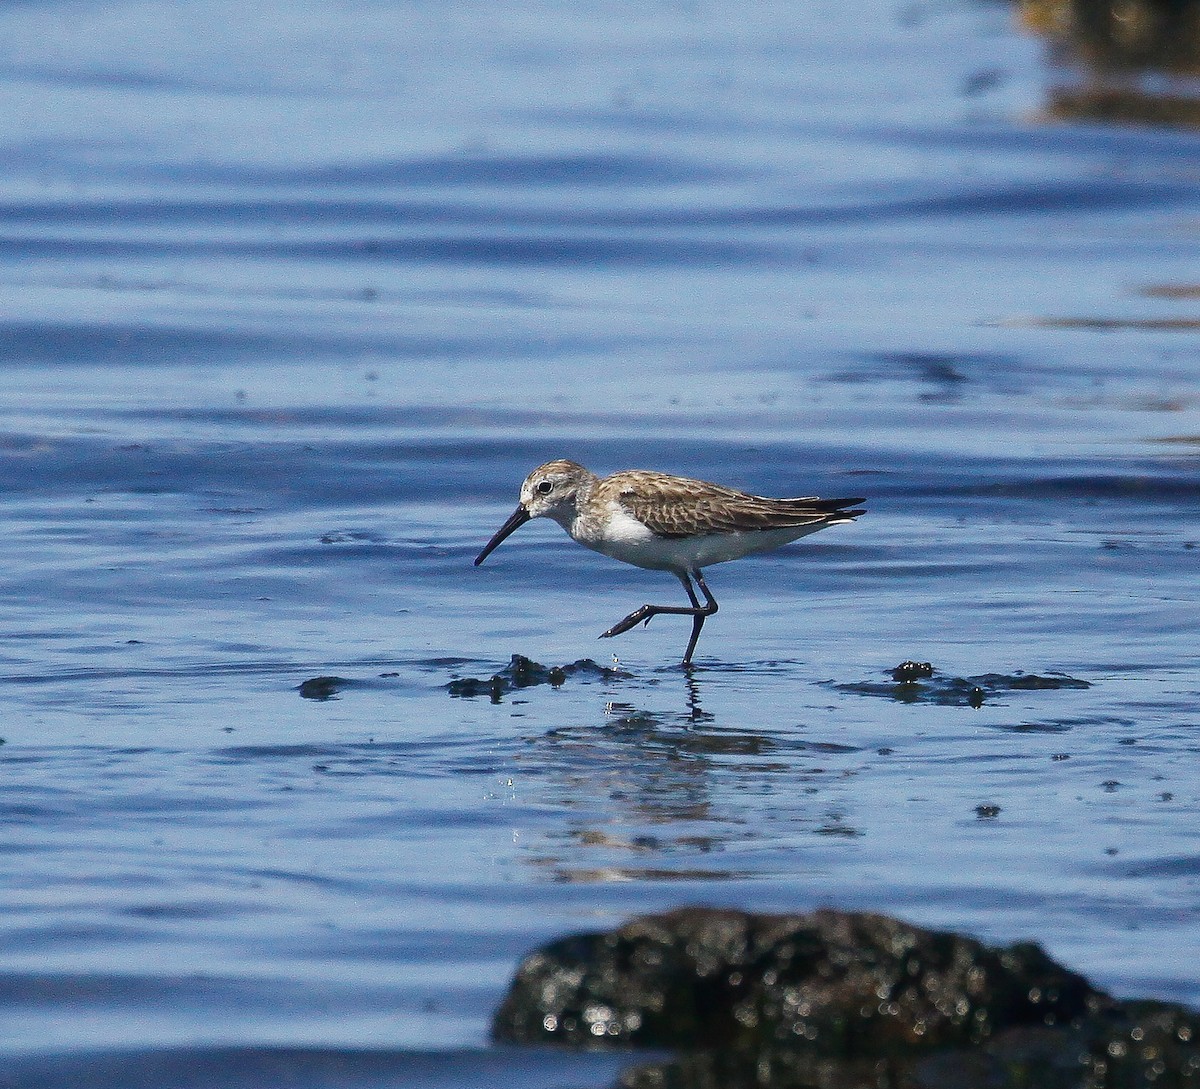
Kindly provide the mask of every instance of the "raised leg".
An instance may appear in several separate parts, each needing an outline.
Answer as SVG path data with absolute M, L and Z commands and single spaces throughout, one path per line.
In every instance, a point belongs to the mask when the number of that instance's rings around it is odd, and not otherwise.
M 625 633 L 641 623 L 648 623 L 654 616 L 662 614 L 675 615 L 688 615 L 693 617 L 693 630 L 681 665 L 690 666 L 693 653 L 706 617 L 718 612 L 718 605 L 708 589 L 701 573 L 698 569 L 689 573 L 681 573 L 677 576 L 683 584 L 691 605 L 687 607 L 680 606 L 644 605 L 624 618 L 605 632 L 599 637 L 606 638 Z M 705 599 L 705 604 L 701 604 L 692 586 L 691 577 L 695 579 Z

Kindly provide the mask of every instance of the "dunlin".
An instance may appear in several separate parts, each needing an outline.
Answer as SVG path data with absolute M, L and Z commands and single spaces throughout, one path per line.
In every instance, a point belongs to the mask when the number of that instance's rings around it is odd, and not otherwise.
M 660 614 L 689 615 L 694 623 L 682 664 L 689 667 L 705 619 L 719 610 L 702 574 L 703 567 L 775 548 L 832 525 L 850 522 L 866 511 L 852 508 L 864 499 L 770 498 L 752 495 L 720 485 L 654 471 L 628 470 L 601 478 L 575 462 L 555 459 L 538 467 L 523 481 L 518 507 L 473 561 L 477 567 L 509 534 L 534 517 L 548 517 L 559 523 L 576 542 L 621 561 L 648 569 L 669 571 L 677 576 L 685 588 L 691 606 L 643 605 L 603 633 L 600 638 L 617 636 Z M 700 604 L 692 579 L 705 599 Z

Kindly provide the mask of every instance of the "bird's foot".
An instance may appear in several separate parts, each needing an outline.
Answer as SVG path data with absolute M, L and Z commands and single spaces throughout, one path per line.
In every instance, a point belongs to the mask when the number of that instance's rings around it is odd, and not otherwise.
M 653 606 L 644 605 L 627 616 L 600 635 L 599 638 L 610 638 L 629 631 L 640 623 L 648 624 L 657 611 Z

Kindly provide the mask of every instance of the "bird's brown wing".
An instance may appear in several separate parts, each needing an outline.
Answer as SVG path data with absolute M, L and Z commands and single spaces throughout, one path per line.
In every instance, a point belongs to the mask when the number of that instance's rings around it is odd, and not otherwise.
M 863 501 L 859 499 L 822 500 L 814 497 L 779 499 L 755 496 L 712 483 L 642 470 L 634 470 L 615 474 L 600 482 L 604 499 L 616 501 L 631 515 L 661 538 L 677 538 L 715 533 L 775 529 L 849 521 L 863 512 L 843 509 Z

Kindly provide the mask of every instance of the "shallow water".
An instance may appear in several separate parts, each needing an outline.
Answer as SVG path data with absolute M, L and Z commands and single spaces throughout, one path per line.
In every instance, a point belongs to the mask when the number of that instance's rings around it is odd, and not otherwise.
M 608 1085 L 622 1060 L 491 1048 L 487 1021 L 520 955 L 541 940 L 681 903 L 874 909 L 1004 942 L 1028 936 L 1114 992 L 1200 1002 L 1196 624 L 1200 426 L 1195 268 L 1200 146 L 1189 132 L 1038 124 L 1043 65 L 1000 4 L 769 7 L 591 5 L 587 10 L 407 5 L 236 7 L 12 4 L 0 16 L 0 434 L 1 735 L 0 1044 L 8 1085 L 181 1085 Z M 554 455 L 596 468 L 656 467 L 777 494 L 868 495 L 868 517 L 775 553 L 708 572 L 722 611 L 705 628 L 692 677 L 676 668 L 688 625 L 668 616 L 610 643 L 595 637 L 642 601 L 676 602 L 675 581 L 588 554 L 547 522 L 526 526 L 477 570 L 470 561 L 513 506 L 524 473 Z M 453 682 L 494 676 L 516 653 L 552 666 L 596 660 L 564 681 L 464 698 Z M 930 683 L 897 688 L 888 671 L 906 658 L 935 665 Z

